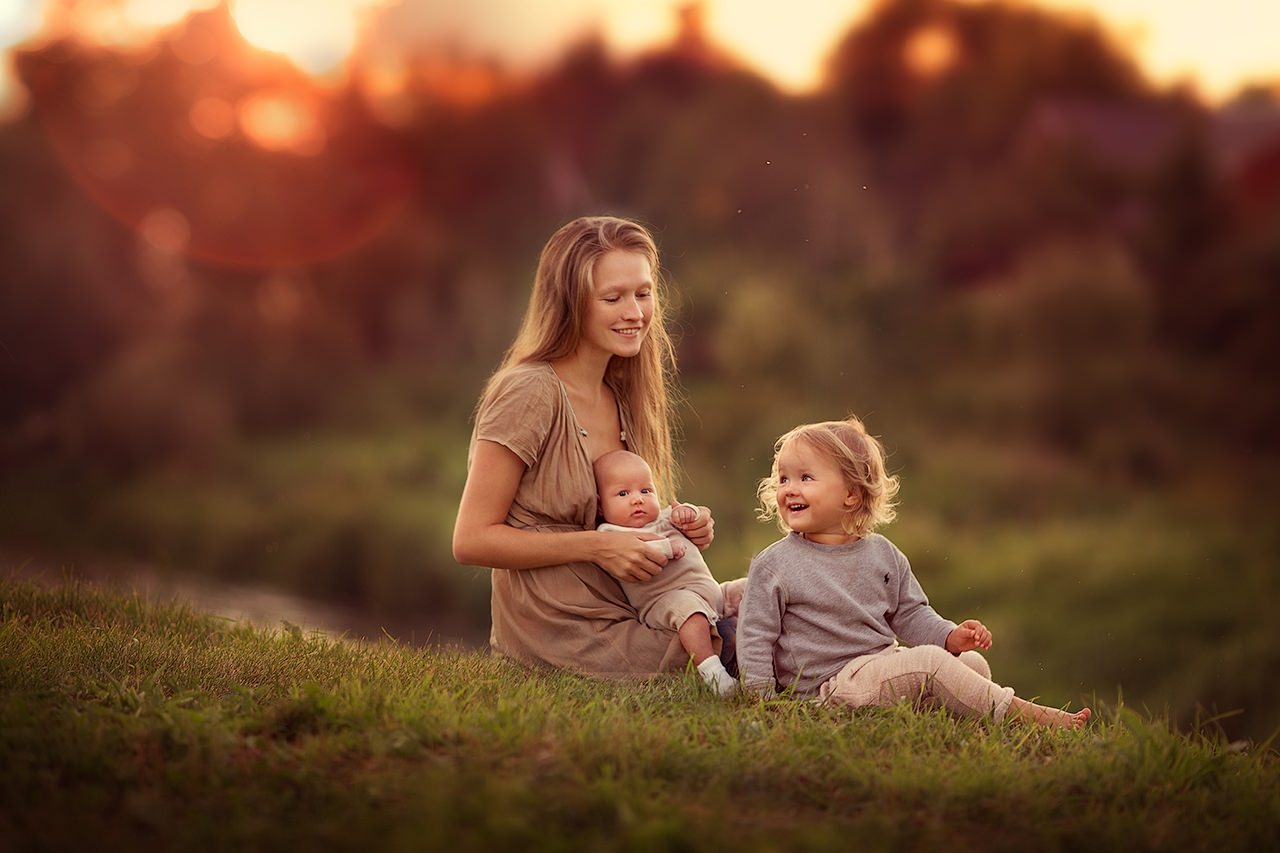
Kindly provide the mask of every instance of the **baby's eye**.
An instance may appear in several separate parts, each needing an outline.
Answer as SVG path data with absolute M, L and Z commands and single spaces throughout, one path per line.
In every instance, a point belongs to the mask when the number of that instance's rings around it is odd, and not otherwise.
M 814 479 L 811 474 L 805 474 L 801 476 L 802 481 L 810 481 Z
M 654 490 L 647 488 L 645 488 L 641 490 L 641 494 L 647 495 L 652 494 Z
M 622 490 L 618 492 L 616 496 L 621 497 L 626 497 L 628 493 L 628 491 L 626 490 Z

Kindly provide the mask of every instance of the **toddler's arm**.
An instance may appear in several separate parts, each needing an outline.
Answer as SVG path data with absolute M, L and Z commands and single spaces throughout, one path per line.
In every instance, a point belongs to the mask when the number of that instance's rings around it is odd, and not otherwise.
M 737 653 L 740 669 L 745 687 L 766 698 L 776 692 L 776 676 L 773 666 L 774 648 L 780 636 L 784 608 L 777 578 L 773 573 L 753 560 L 747 579 L 746 590 L 742 600 L 737 638 L 738 646 Z

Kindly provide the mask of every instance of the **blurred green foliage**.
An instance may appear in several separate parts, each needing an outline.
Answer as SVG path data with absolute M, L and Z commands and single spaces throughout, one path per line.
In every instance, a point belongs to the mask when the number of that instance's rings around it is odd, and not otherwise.
M 352 92 L 334 96 L 335 144 L 304 164 L 235 136 L 210 153 L 183 135 L 195 78 L 165 49 L 143 63 L 60 43 L 20 56 L 17 69 L 32 91 L 32 112 L 0 128 L 0 258 L 0 536 L 7 542 L 127 555 L 230 579 L 261 581 L 390 613 L 460 613 L 482 625 L 488 611 L 485 573 L 454 566 L 448 549 L 475 396 L 514 333 L 543 239 L 568 217 L 607 210 L 653 224 L 664 254 L 689 405 L 681 411 L 686 498 L 714 507 L 718 526 L 710 563 L 721 579 L 743 575 L 751 555 L 778 534 L 754 520 L 753 496 L 777 435 L 799 422 L 859 413 L 885 439 L 905 486 L 897 538 L 945 615 L 988 619 L 997 633 L 996 671 L 1056 702 L 1088 688 L 1164 705 L 1185 721 L 1198 703 L 1248 707 L 1251 734 L 1275 726 L 1277 658 L 1261 627 L 1278 604 L 1273 526 L 1280 406 L 1274 387 L 1280 359 L 1280 196 L 1224 167 L 1214 142 L 1219 113 L 1180 93 L 1154 90 L 1119 47 L 1089 24 L 1029 8 L 933 0 L 884 2 L 837 47 L 819 93 L 793 97 L 709 51 L 678 45 L 626 63 L 587 40 L 534 80 L 514 82 L 483 103 L 453 103 L 425 90 L 409 123 L 383 127 Z M 310 262 L 220 264 L 156 247 L 127 215 L 74 152 L 99 141 L 167 155 L 141 159 L 127 202 L 188 210 L 197 243 L 205 195 L 253 175 L 251 202 L 238 225 L 254 247 L 311 233 L 327 191 L 361 209 L 394 194 L 396 214 L 338 255 Z M 927 30 L 951 39 L 953 63 L 928 74 L 909 63 L 911 40 Z M 198 91 L 232 95 L 250 85 L 228 57 L 202 67 Z M 102 75 L 137 83 L 106 109 L 82 111 L 82 93 Z

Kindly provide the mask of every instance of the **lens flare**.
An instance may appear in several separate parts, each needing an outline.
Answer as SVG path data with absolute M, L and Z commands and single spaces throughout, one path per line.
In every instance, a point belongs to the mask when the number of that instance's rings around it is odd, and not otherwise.
M 285 55 L 305 72 L 318 75 L 333 71 L 341 66 L 354 49 L 358 37 L 361 9 L 366 4 L 356 0 L 310 0 L 306 3 L 285 3 L 278 0 L 232 0 L 230 8 L 235 25 L 246 41 L 261 49 Z

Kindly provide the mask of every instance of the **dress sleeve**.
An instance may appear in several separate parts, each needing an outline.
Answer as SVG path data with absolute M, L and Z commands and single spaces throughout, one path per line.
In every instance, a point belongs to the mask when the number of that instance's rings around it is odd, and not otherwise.
M 508 371 L 497 377 L 481 402 L 477 412 L 474 436 L 475 440 L 488 440 L 505 446 L 517 455 L 528 467 L 532 467 L 543 453 L 555 414 L 557 388 L 549 376 L 535 369 L 517 368 Z

